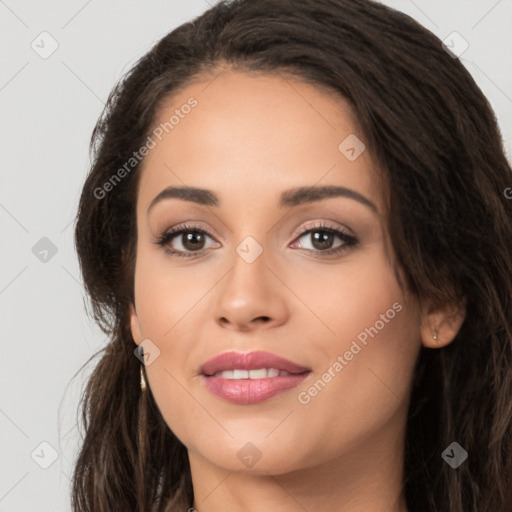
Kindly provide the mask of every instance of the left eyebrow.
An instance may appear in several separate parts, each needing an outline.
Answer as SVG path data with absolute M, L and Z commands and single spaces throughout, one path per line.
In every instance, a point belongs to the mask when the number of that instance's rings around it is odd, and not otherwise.
M 378 214 L 378 210 L 375 204 L 363 195 L 356 191 L 345 187 L 339 186 L 330 185 L 326 186 L 307 186 L 295 188 L 285 191 L 280 195 L 279 206 L 281 208 L 293 207 L 303 204 L 310 203 L 333 197 L 345 197 L 359 202 Z M 153 207 L 159 202 L 165 199 L 177 198 L 185 201 L 194 202 L 201 205 L 219 207 L 221 202 L 217 195 L 212 191 L 195 187 L 183 186 L 178 187 L 170 186 L 161 191 L 151 202 L 148 208 L 148 214 Z
M 329 185 L 320 187 L 310 186 L 301 187 L 282 192 L 279 204 L 281 208 L 292 207 L 302 204 L 318 201 L 328 198 L 339 197 L 343 197 L 355 200 L 368 207 L 376 213 L 379 213 L 375 204 L 363 195 L 355 190 L 340 186 Z

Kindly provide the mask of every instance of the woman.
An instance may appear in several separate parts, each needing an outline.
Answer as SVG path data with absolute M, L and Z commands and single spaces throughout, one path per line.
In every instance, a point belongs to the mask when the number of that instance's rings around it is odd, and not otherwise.
M 238 0 L 219 3 L 194 20 L 173 30 L 143 57 L 114 89 L 93 134 L 94 161 L 81 195 L 75 235 L 80 265 L 95 319 L 111 339 L 87 385 L 83 401 L 84 442 L 75 465 L 72 494 L 74 511 L 147 510 L 284 510 L 473 512 L 510 510 L 512 397 L 512 203 L 504 194 L 512 179 L 496 120 L 489 104 L 463 65 L 443 47 L 440 40 L 406 15 L 369 0 Z

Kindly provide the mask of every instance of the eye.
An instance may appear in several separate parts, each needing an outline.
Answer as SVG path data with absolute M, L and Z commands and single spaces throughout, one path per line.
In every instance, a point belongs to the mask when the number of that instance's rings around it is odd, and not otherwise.
M 159 246 L 168 254 L 172 256 L 187 257 L 196 257 L 203 253 L 206 249 L 204 246 L 206 238 L 212 238 L 205 230 L 197 226 L 186 224 L 182 224 L 174 227 L 168 230 L 159 237 L 154 243 Z M 314 254 L 321 257 L 340 253 L 359 243 L 356 237 L 340 229 L 322 223 L 302 231 L 296 241 L 308 236 L 313 248 L 309 249 L 300 243 L 298 247 Z M 342 242 L 332 249 L 333 241 L 337 238 Z M 172 248 L 172 244 L 178 241 L 178 248 Z
M 200 253 L 204 250 L 203 244 L 204 246 L 205 237 L 211 238 L 207 232 L 197 226 L 189 225 L 185 224 L 176 226 L 168 230 L 162 235 L 158 239 L 155 243 L 163 249 L 167 253 L 173 256 L 195 257 L 196 255 L 188 253 L 188 251 Z M 182 247 L 177 249 L 169 248 L 169 245 L 176 241 Z
M 358 241 L 356 237 L 340 229 L 322 223 L 307 229 L 300 234 L 298 240 L 304 238 L 310 241 L 313 249 L 306 248 L 301 242 L 300 248 L 312 252 L 319 253 L 320 256 L 327 256 L 340 253 L 357 244 Z M 336 238 L 340 239 L 341 243 L 333 248 L 332 246 Z

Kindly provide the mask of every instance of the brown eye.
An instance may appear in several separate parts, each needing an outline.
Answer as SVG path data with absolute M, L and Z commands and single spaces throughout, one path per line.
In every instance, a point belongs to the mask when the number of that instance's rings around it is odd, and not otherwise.
M 190 257 L 196 256 L 192 253 L 201 253 L 205 248 L 206 238 L 213 238 L 204 230 L 195 226 L 186 226 L 181 225 L 173 228 L 165 232 L 155 243 L 161 247 L 171 255 Z
M 192 250 L 190 251 L 198 250 L 202 250 L 205 241 L 204 238 L 205 235 L 203 233 L 196 231 L 192 232 L 181 233 L 181 242 L 183 247 L 187 250 Z
M 324 231 L 320 231 L 310 231 L 309 235 L 313 245 L 315 249 L 319 250 L 323 250 L 330 249 L 332 245 L 334 240 L 336 237 L 332 233 L 328 233 Z
M 166 231 L 155 243 L 165 250 L 170 256 L 193 257 L 201 255 L 208 247 L 205 247 L 207 238 L 213 239 L 210 234 L 198 226 L 188 225 L 180 225 Z M 334 255 L 342 252 L 357 244 L 358 240 L 353 236 L 339 229 L 323 224 L 303 231 L 296 240 L 304 239 L 309 240 L 312 246 L 311 248 L 304 247 L 303 243 L 299 243 L 299 247 L 320 257 Z M 342 241 L 333 248 L 336 239 Z
M 322 225 L 308 229 L 302 232 L 298 238 L 298 240 L 304 238 L 305 240 L 310 242 L 311 248 L 305 247 L 303 243 L 300 243 L 300 248 L 305 249 L 309 251 L 318 253 L 320 256 L 336 254 L 348 249 L 352 246 L 356 245 L 358 241 L 355 237 L 339 229 L 323 224 Z M 342 241 L 339 243 L 333 248 L 336 238 Z

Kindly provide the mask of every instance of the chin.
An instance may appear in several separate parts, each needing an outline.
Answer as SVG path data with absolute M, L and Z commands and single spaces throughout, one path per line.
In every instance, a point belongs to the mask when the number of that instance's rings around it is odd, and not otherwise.
M 266 434 L 262 434 L 260 430 L 249 430 L 243 431 L 248 435 L 242 434 L 238 431 L 236 436 L 232 438 L 228 435 L 223 433 L 221 439 L 209 437 L 209 444 L 205 445 L 204 440 L 209 436 L 201 436 L 196 443 L 186 443 L 187 449 L 198 457 L 208 460 L 211 464 L 229 471 L 254 475 L 276 475 L 288 473 L 302 468 L 307 465 L 305 461 L 313 462 L 305 453 L 297 452 L 297 446 L 303 447 L 303 444 L 293 440 L 293 436 L 287 436 L 285 431 L 283 436 L 289 441 L 283 442 L 279 439 L 264 438 Z

